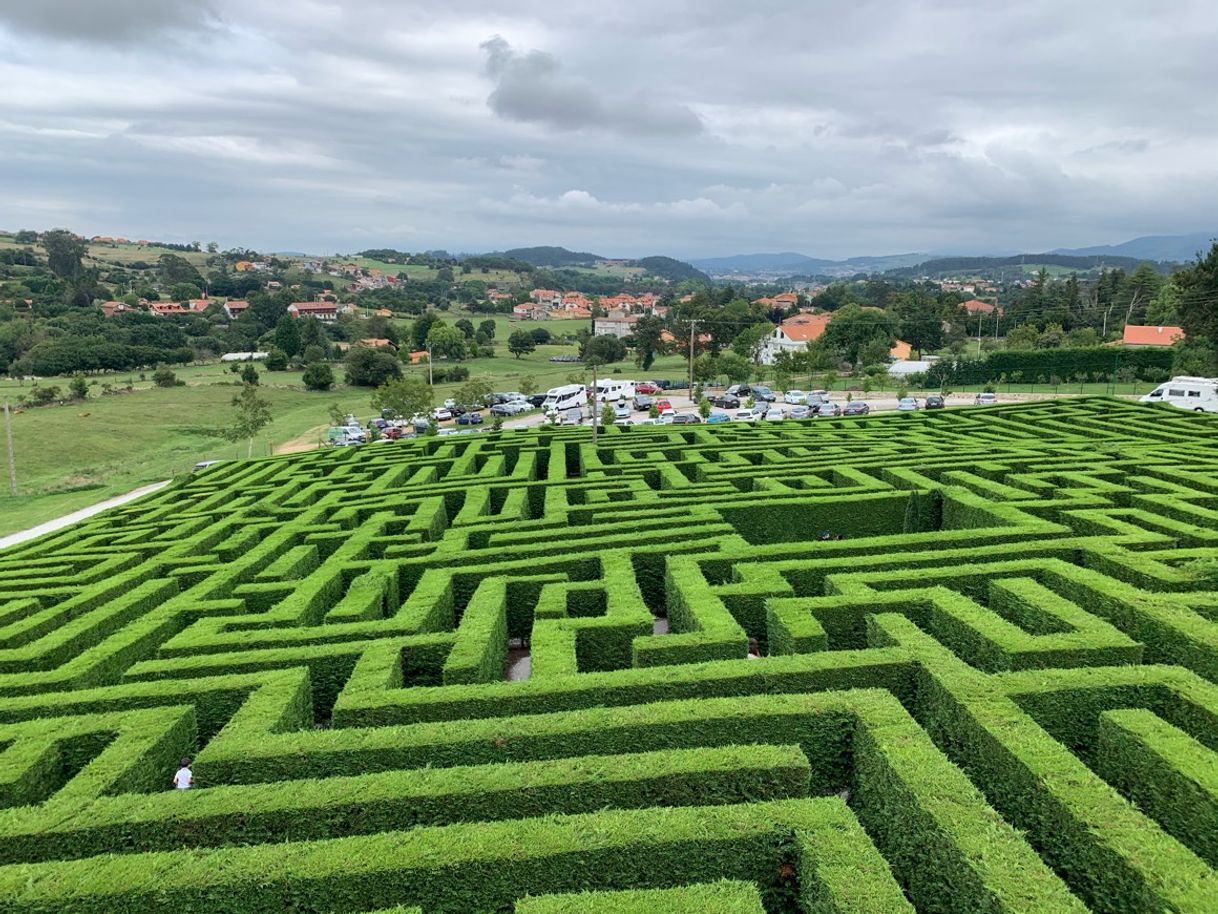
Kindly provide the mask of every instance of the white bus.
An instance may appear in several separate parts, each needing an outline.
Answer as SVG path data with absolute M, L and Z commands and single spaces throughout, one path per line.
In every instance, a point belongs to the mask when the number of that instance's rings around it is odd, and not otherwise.
M 601 379 L 596 382 L 596 402 L 614 402 L 619 400 L 632 399 L 635 394 L 635 381 L 631 380 L 611 379 Z
M 561 411 L 576 407 L 583 408 L 587 402 L 587 388 L 581 384 L 570 384 L 549 389 L 541 407 L 548 412 L 553 411 Z
M 1218 379 L 1181 376 L 1172 379 L 1140 398 L 1141 402 L 1150 403 L 1167 403 L 1184 409 L 1201 412 L 1218 412 Z

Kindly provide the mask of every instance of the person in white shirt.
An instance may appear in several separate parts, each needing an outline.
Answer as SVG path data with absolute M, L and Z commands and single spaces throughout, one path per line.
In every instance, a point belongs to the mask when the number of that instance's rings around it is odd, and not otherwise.
M 181 766 L 174 776 L 173 781 L 175 789 L 182 790 L 190 789 L 193 785 L 193 775 L 190 766 L 192 760 L 188 757 L 181 760 Z

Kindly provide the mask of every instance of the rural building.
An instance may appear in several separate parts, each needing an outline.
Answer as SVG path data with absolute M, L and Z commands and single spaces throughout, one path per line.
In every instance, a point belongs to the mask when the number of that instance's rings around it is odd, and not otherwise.
M 249 302 L 245 300 L 229 300 L 222 306 L 225 314 L 231 321 L 237 318 L 249 308 Z
M 103 312 L 104 317 L 109 318 L 115 315 L 137 310 L 120 301 L 105 301 L 100 306 Z
M 169 303 L 165 302 L 153 302 L 148 305 L 150 313 L 157 316 L 177 315 L 190 313 L 188 309 L 183 307 L 180 303 L 174 302 Z
M 1182 328 L 1175 326 L 1148 326 L 1126 325 L 1124 329 L 1122 344 L 1127 347 L 1167 347 L 1172 345 L 1175 341 L 1184 337 Z
M 994 304 L 977 299 L 971 299 L 961 304 L 961 306 L 970 316 L 983 315 L 992 315 L 996 310 L 1001 317 L 1003 312 L 1002 308 Z
M 595 318 L 593 331 L 595 336 L 609 335 L 621 338 L 631 335 L 638 320 L 638 315 L 619 313 L 609 316 Z
M 831 315 L 814 315 L 801 313 L 782 322 L 767 339 L 762 342 L 759 352 L 759 361 L 765 365 L 773 364 L 775 358 L 779 352 L 787 351 L 792 353 L 805 351 L 810 343 L 814 341 L 822 335 L 831 319 Z
M 340 305 L 334 302 L 295 302 L 288 305 L 287 312 L 297 318 L 301 318 L 311 316 L 323 322 L 333 322 L 337 320 L 339 314 L 351 310 L 350 306 Z

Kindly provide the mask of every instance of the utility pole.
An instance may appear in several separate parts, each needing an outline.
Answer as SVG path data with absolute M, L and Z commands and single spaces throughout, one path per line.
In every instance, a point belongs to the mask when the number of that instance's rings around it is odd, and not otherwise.
M 689 369 L 689 396 L 692 405 L 694 394 L 694 353 L 696 334 L 696 320 L 691 319 L 690 324 Z
M 427 346 L 429 377 L 429 387 L 434 387 L 432 361 L 432 348 L 430 344 Z
M 17 488 L 14 450 L 12 434 L 11 417 L 9 402 L 7 397 L 4 402 L 4 418 L 10 495 L 15 497 L 17 493 Z

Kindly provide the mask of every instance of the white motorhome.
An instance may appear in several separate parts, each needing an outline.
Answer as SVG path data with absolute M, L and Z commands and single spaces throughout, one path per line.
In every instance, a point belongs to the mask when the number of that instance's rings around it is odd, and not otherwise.
M 587 388 L 581 384 L 569 384 L 548 390 L 542 406 L 547 412 L 554 411 L 563 411 L 571 408 L 584 407 L 587 402 Z
M 1201 412 L 1218 412 L 1218 379 L 1182 376 L 1171 379 L 1140 398 L 1141 403 L 1167 403 L 1184 409 Z
M 635 393 L 635 381 L 631 380 L 611 379 L 598 379 L 595 386 L 596 402 L 614 402 L 619 400 L 632 399 Z

